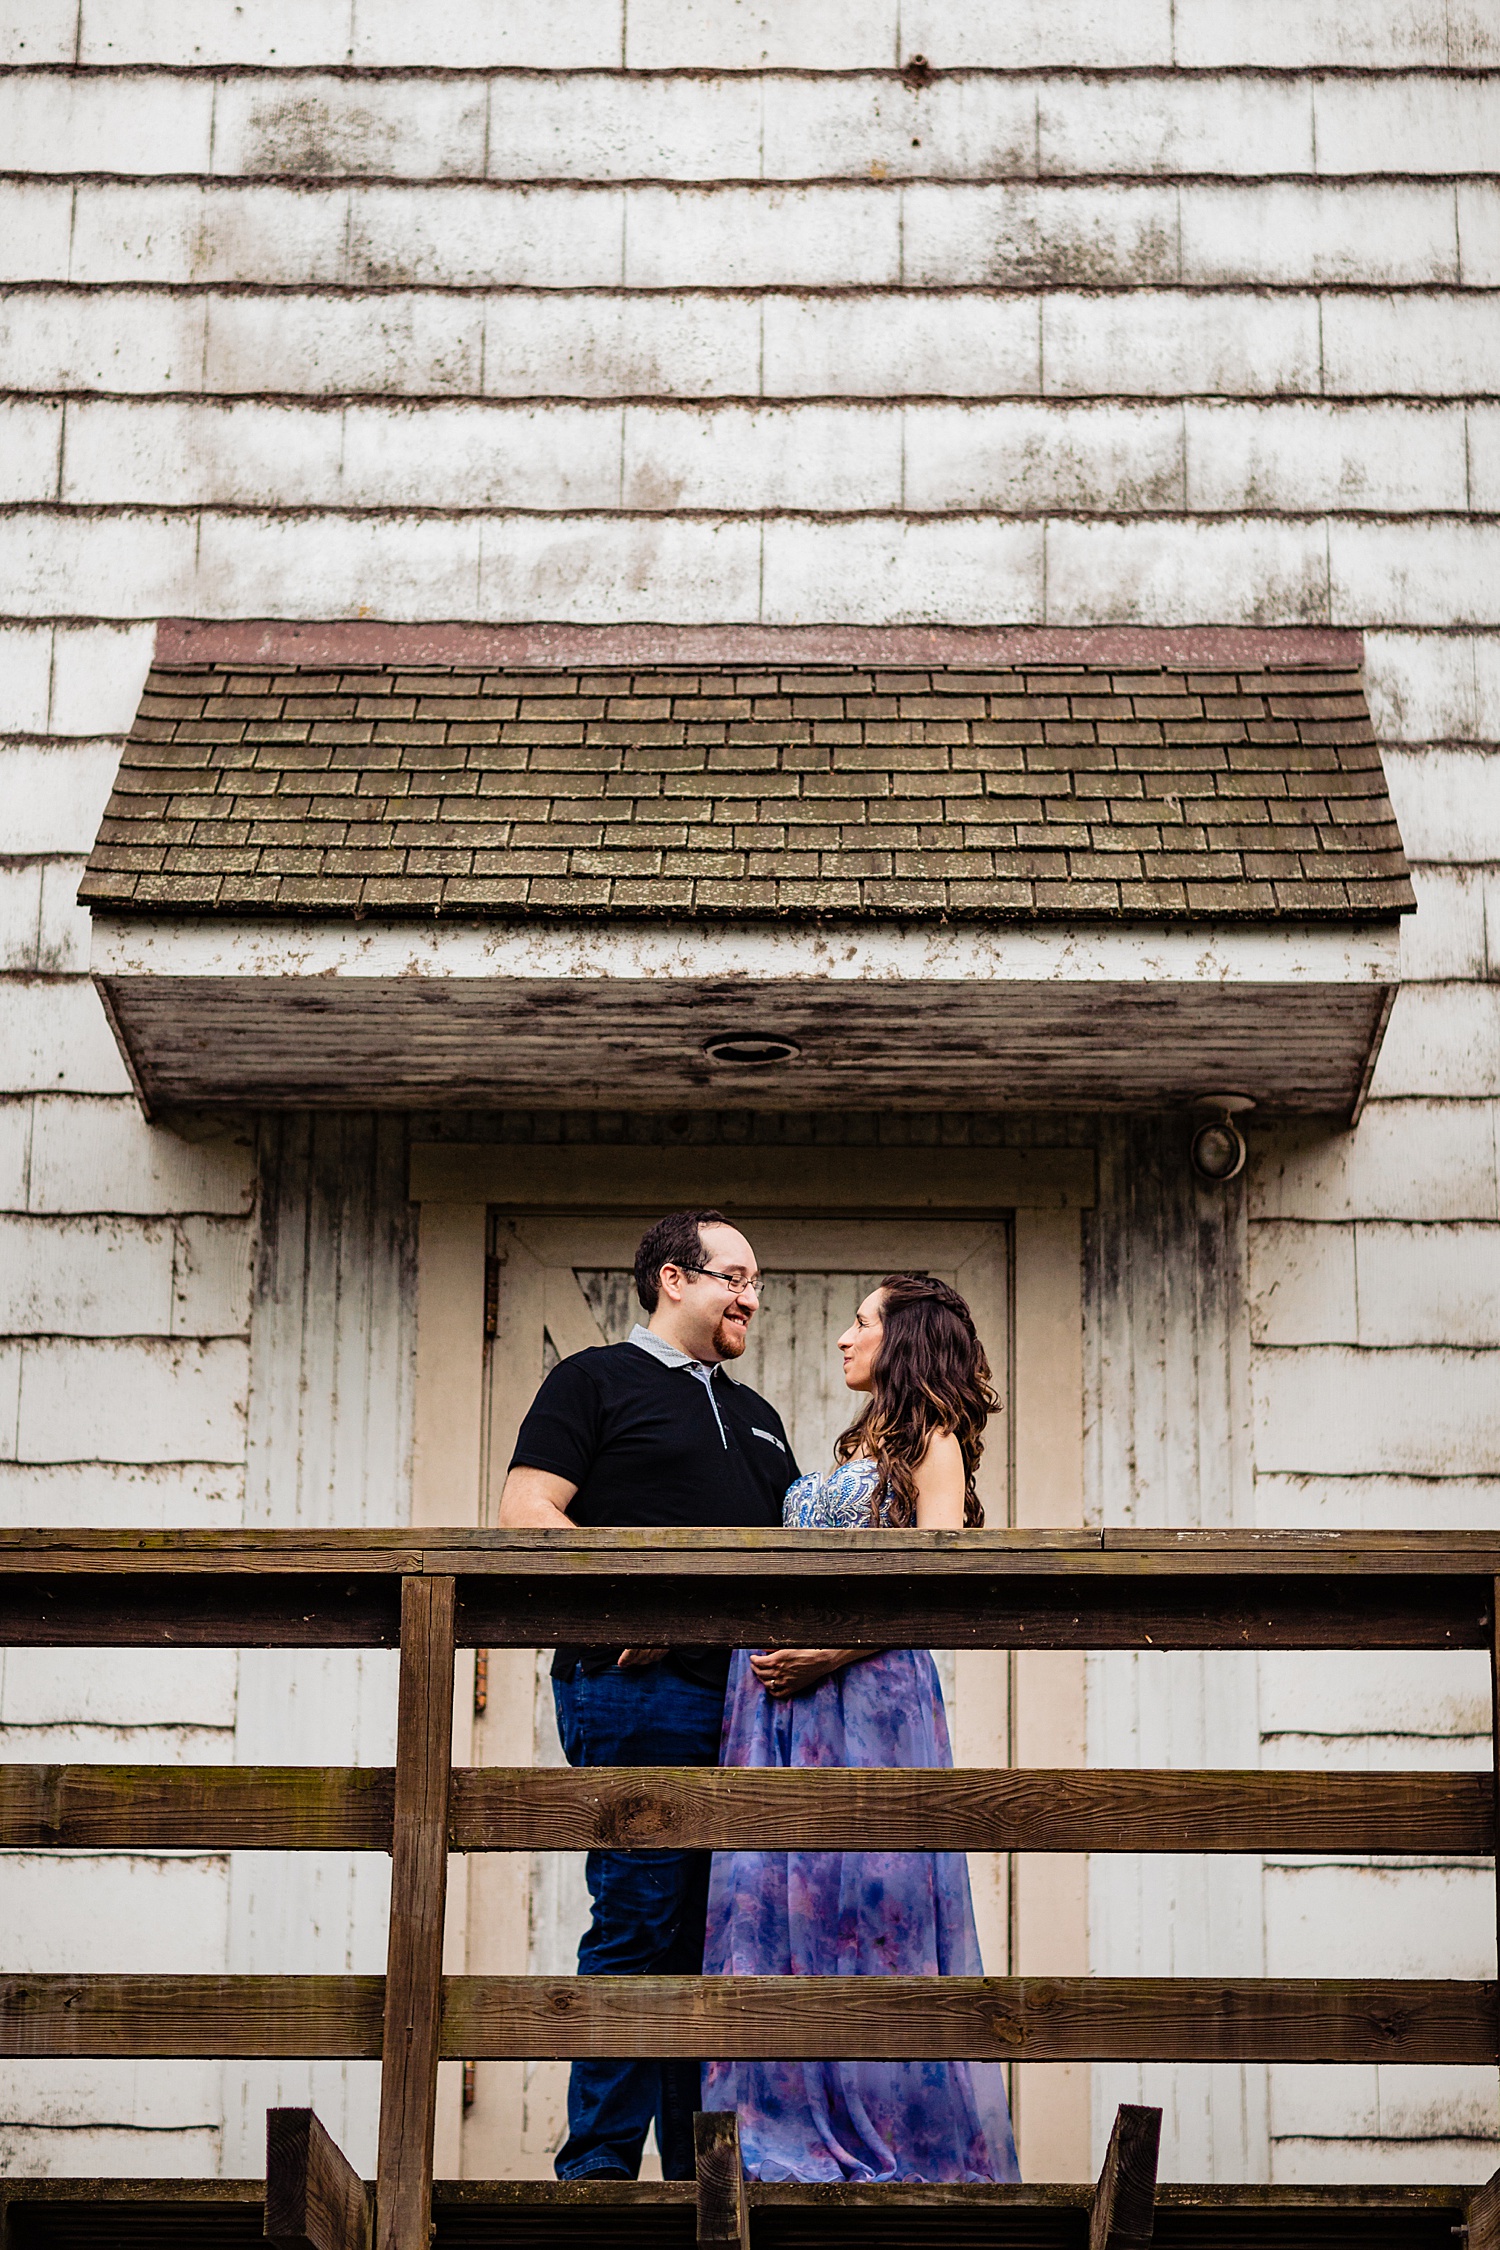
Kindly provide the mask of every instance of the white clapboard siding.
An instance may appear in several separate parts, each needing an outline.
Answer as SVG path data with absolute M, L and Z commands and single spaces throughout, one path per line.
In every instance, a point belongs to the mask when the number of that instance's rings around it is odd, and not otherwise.
M 1489 1735 L 1448 1737 L 1401 1734 L 1383 1735 L 1364 1731 L 1341 1735 L 1324 1733 L 1287 1733 L 1265 1740 L 1260 1763 L 1269 1768 L 1295 1772 L 1308 1769 L 1353 1772 L 1474 1772 L 1489 1755 Z M 1430 1510 L 1409 1511 L 1393 1528 L 1410 1529 L 1415 1524 L 1430 1524 Z M 1488 1523 L 1493 1521 L 1495 1486 L 1491 1481 Z
M 454 287 L 864 287 L 1084 284 L 1491 286 L 1497 281 L 1486 206 L 1478 202 L 1461 259 L 1458 191 L 1445 182 L 1078 184 L 1072 182 L 656 185 L 358 182 L 296 189 L 273 182 L 30 180 L 0 188 L 0 216 L 31 236 L 21 279 L 103 283 L 401 284 Z
M 1414 1095 L 1490 1097 L 1500 1094 L 1500 984 L 1453 983 L 1406 986 L 1398 992 L 1371 1086 L 1384 1098 Z
M 1387 1651 L 1279 1651 L 1263 1653 L 1259 1664 L 1260 1729 L 1268 1741 L 1285 1734 L 1359 1737 L 1363 1734 L 1480 1742 L 1480 1754 L 1467 1754 L 1465 1762 L 1474 1766 L 1489 1765 L 1489 1670 L 1481 1652 L 1405 1652 L 1395 1662 Z
M 72 2177 L 81 2172 L 93 2177 L 124 2178 L 184 2178 L 213 2177 L 219 2173 L 220 2134 L 213 2125 L 150 2128 L 144 2131 L 110 2124 L 59 2130 L 50 2125 L 21 2118 L 0 2120 L 7 2162 L 15 2175 L 25 2177 Z M 28 2096 L 25 2107 L 32 2107 L 35 2097 Z
M 1375 632 L 1366 637 L 1365 674 L 1368 698 L 1378 735 L 1386 745 L 1436 740 L 1500 740 L 1500 636 L 1492 634 Z
M 1372 1958 L 1383 1962 L 1383 1973 L 1395 1977 L 1488 1977 L 1494 1974 L 1496 1937 L 1493 1870 L 1487 1865 L 1287 1865 L 1268 1860 L 1265 1872 L 1266 1973 L 1290 1977 L 1359 1976 Z
M 124 285 L 78 293 L 59 286 L 0 297 L 0 386 L 21 391 L 350 393 L 551 397 L 1062 396 L 1280 395 L 1457 397 L 1490 394 L 1500 335 L 1500 299 L 1491 291 L 1246 294 L 1146 289 L 1119 294 L 996 291 L 842 297 L 791 292 L 613 295 L 508 290 L 489 299 L 402 287 L 369 295 L 193 294 Z
M 894 1 L 812 0 L 794 8 L 763 4 L 726 10 L 696 0 L 562 0 L 542 19 L 522 11 L 481 11 L 446 0 L 420 28 L 394 0 L 303 0 L 293 16 L 247 11 L 226 0 L 162 6 L 157 0 L 12 0 L 0 22 L 0 60 L 18 62 L 241 64 L 285 69 L 351 62 L 368 66 L 426 65 L 437 43 L 451 67 L 753 70 L 766 67 L 837 70 L 887 68 L 920 50 L 944 67 L 1027 69 L 1089 61 L 1094 67 L 1286 67 L 1493 66 L 1500 48 L 1489 13 L 1471 0 L 1436 14 L 1417 0 L 1383 0 L 1353 22 L 1330 0 L 1262 6 L 1246 0 L 1125 0 L 1106 9 L 1095 0 L 974 0 L 962 10 L 911 0 L 898 17 Z
M 85 1340 L 53 1337 L 26 1342 L 20 1349 L 19 1407 L 12 1459 L 41 1462 L 98 1459 L 142 1463 L 165 1460 L 234 1462 L 244 1458 L 246 1349 L 240 1340 Z
M 1439 68 L 1479 67 L 1498 59 L 1494 20 L 1476 0 L 1461 0 L 1439 18 L 1422 0 L 1386 0 L 1353 19 L 1333 0 L 1209 0 L 1178 0 L 1173 19 L 1175 61 L 1184 68 L 1219 67 L 1229 63 L 1285 67 L 1427 65 Z
M 1461 621 L 1500 621 L 1500 524 L 1421 520 L 1396 524 L 1341 517 L 1038 522 L 960 513 L 941 519 L 702 518 L 352 515 L 266 516 L 215 510 L 102 514 L 20 509 L 0 518 L 0 572 L 9 572 L 16 608 L 41 615 L 64 599 L 206 615 L 283 614 L 298 585 L 318 582 L 327 615 L 520 619 L 543 607 L 551 617 L 587 623 L 659 618 L 799 621 L 814 603 L 825 622 L 987 622 L 998 607 L 1019 623 L 1347 623 L 1362 615 L 1402 624 L 1447 605 Z
M 1332 1474 L 1406 1473 L 1438 1476 L 1455 1472 L 1490 1475 L 1500 1474 L 1500 1350 L 1365 1350 L 1336 1346 L 1257 1350 L 1253 1365 L 1256 1466 L 1272 1471 Z
M 1248 1191 L 1251 1219 L 1335 1220 L 1361 1217 L 1419 1221 L 1500 1219 L 1500 1104 L 1484 1100 L 1419 1099 L 1370 1102 L 1355 1134 L 1321 1121 L 1300 1122 L 1256 1134 Z
M 52 672 L 53 628 L 50 624 L 8 623 L 0 624 L 0 709 L 4 710 L 8 728 L 22 734 L 46 730 Z M 4 332 L 4 307 L 0 300 L 0 337 Z
M 217 1972 L 224 1957 L 229 1865 L 225 1859 L 12 1853 L 0 1854 L 0 1963 L 5 1969 L 49 1973 L 203 1974 Z
M 1387 749 L 1384 759 L 1392 801 L 1410 854 L 1421 861 L 1471 862 L 1500 860 L 1500 758 L 1490 746 L 1485 748 Z
M 44 497 L 57 491 L 63 411 L 60 402 L 26 399 L 7 401 L 0 427 L 0 505 Z
M 233 1464 L 158 1464 L 66 1463 L 43 1466 L 0 1461 L 0 1525 L 38 1528 L 127 1525 L 164 1529 L 194 1527 L 230 1530 L 240 1525 L 243 1511 L 243 1470 Z
M 0 1331 L 12 1334 L 91 1336 L 168 1334 L 171 1328 L 176 1231 L 171 1222 L 106 1218 L 58 1219 L 12 1215 L 0 1219 Z
M 1404 919 L 1401 931 L 1401 976 L 1404 981 L 1422 982 L 1479 979 L 1500 970 L 1500 869 L 1493 865 L 1440 867 L 1428 862 L 1412 869 L 1419 910 Z
M 163 1649 L 94 1652 L 82 1661 L 73 1651 L 8 1649 L 0 1660 L 0 1720 L 10 1729 L 50 1727 L 65 1723 L 112 1728 L 193 1726 L 202 1729 L 232 1729 L 236 1711 L 236 1658 L 231 1651 Z
M 96 992 L 85 980 L 13 976 L 0 979 L 0 1053 L 6 1056 L 6 1077 L 13 1092 L 128 1093 L 129 1080 Z
M 148 1124 L 130 1095 L 110 1099 L 42 1094 L 29 1101 L 0 1103 L 0 1208 L 41 1213 L 246 1214 L 254 1194 L 254 1136 L 243 1120 L 204 1118 L 187 1129 Z
M 7 740 L 0 734 L 0 831 L 5 855 L 85 854 L 91 849 L 119 761 L 119 741 L 47 741 Z
M 1282 1346 L 1306 1343 L 1359 1343 L 1367 1345 L 1500 1345 L 1500 1227 L 1434 1225 L 1416 1227 L 1366 1221 L 1357 1225 L 1280 1222 L 1253 1227 L 1250 1236 L 1251 1316 L 1254 1341 Z
M 1449 1529 L 1491 1531 L 1500 1513 L 1500 1475 L 1427 1479 L 1375 1475 L 1322 1477 L 1267 1473 L 1256 1478 L 1256 1524 L 1264 1529 L 1357 1530 Z M 1474 1762 L 1466 1747 L 1457 1744 L 1443 1762 L 1461 1766 Z M 1282 1762 L 1294 1767 L 1307 1764 L 1307 1758 L 1293 1753 Z M 1408 1762 L 1399 1753 L 1384 1761 L 1397 1768 Z
M 91 1215 L 63 1218 L 50 1214 L 0 1215 L 0 1333 L 16 1336 L 121 1337 L 199 1337 L 244 1335 L 249 1327 L 250 1233 L 244 1220 L 191 1216 L 170 1220 Z
M 217 2063 L 185 2060 L 145 2073 L 135 2061 L 71 2058 L 64 2061 L 33 2059 L 0 2063 L 0 2112 L 9 2145 L 10 2121 L 26 2114 L 28 2104 L 44 2101 L 55 2129 L 86 2128 L 100 2115 L 113 2119 L 117 2131 L 147 2134 L 165 2129 L 179 2131 L 181 2115 L 196 2113 L 204 2128 L 216 2128 L 222 2107 Z
M 1493 2125 L 1494 2073 L 1488 2069 L 1402 2065 L 1324 2066 L 1285 2064 L 1273 2072 L 1272 2111 L 1275 2131 L 1311 2141 L 1350 2130 L 1374 2138 L 1386 2133 L 1414 2140 L 1467 2132 L 1488 2137 Z
M 87 973 L 91 931 L 89 915 L 78 903 L 77 893 L 84 862 L 80 859 L 48 860 L 34 859 L 0 864 L 0 970 L 36 971 L 48 975 Z
M 1496 421 L 1492 410 L 1426 406 L 1202 405 L 1064 403 L 652 407 L 362 404 L 327 406 L 163 399 L 74 401 L 66 416 L 65 471 L 38 456 L 28 497 L 91 505 L 281 504 L 462 509 L 528 508 L 913 510 L 1192 509 L 1196 511 L 1469 508 L 1475 434 Z M 0 437 L 27 410 L 24 400 L 0 409 Z

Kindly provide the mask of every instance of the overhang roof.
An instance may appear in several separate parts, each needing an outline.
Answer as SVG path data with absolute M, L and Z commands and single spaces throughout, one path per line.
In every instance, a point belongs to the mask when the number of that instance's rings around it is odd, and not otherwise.
M 507 670 L 159 664 L 152 670 L 82 889 L 89 904 L 121 913 L 361 917 L 1070 921 L 1131 917 L 1264 921 L 1386 918 L 1414 904 L 1358 671 L 1330 666 L 1226 670 L 1027 665 L 1013 669 L 847 667 Z
M 1356 1112 L 1396 984 L 1397 924 L 1413 897 L 1359 677 L 1356 637 L 1195 630 L 1191 649 L 1121 633 L 882 631 L 867 646 L 779 647 L 772 629 L 649 629 L 670 645 L 641 650 L 625 632 L 564 653 L 476 649 L 470 629 L 368 628 L 407 645 L 371 648 L 361 627 L 247 627 L 166 627 L 82 889 L 95 914 L 94 972 L 147 1103 L 823 1107 L 1174 1107 L 1208 1091 L 1245 1091 L 1272 1112 Z M 772 1031 L 799 1051 L 778 1071 L 712 1059 L 710 1040 Z

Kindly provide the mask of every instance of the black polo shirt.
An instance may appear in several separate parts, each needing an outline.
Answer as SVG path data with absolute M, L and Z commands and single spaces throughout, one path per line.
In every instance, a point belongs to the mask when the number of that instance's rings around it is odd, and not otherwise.
M 567 1513 L 578 1526 L 780 1527 L 784 1493 L 799 1474 L 780 1417 L 769 1404 L 718 1366 L 711 1379 L 718 1415 L 701 1378 L 688 1369 L 670 1367 L 637 1344 L 628 1342 L 584 1351 L 564 1360 L 545 1378 L 520 1428 L 511 1464 L 555 1473 L 578 1487 Z M 727 1675 L 729 1651 L 678 1648 L 672 1659 L 690 1677 L 722 1687 Z M 556 1650 L 552 1675 L 566 1677 L 580 1661 L 588 1671 L 613 1667 L 620 1650 L 567 1647 Z

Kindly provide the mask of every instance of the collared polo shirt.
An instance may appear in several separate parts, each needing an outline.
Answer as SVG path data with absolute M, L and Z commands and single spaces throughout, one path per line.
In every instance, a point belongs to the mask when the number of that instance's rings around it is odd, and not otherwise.
M 567 1513 L 577 1526 L 780 1527 L 784 1493 L 799 1473 L 780 1417 L 769 1403 L 718 1367 L 709 1372 L 653 1335 L 649 1346 L 631 1342 L 588 1350 L 564 1360 L 545 1378 L 519 1430 L 511 1465 L 537 1468 L 565 1478 L 577 1488 Z M 689 1676 L 721 1686 L 727 1676 L 728 1651 L 677 1649 L 672 1660 Z M 598 1671 L 613 1666 L 620 1650 L 570 1648 L 555 1652 L 553 1675 L 567 1677 L 576 1663 Z

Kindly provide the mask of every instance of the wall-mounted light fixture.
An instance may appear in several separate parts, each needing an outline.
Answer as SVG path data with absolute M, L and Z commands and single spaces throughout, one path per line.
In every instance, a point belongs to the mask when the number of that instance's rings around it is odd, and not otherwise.
M 1194 1107 L 1211 1112 L 1207 1121 L 1198 1127 L 1192 1139 L 1190 1153 L 1193 1168 L 1200 1178 L 1215 1184 L 1224 1184 L 1238 1176 L 1244 1167 L 1247 1155 L 1246 1143 L 1234 1119 L 1257 1106 L 1252 1098 L 1242 1094 L 1213 1094 L 1200 1096 Z
M 795 1043 L 777 1036 L 749 1033 L 719 1036 L 705 1042 L 704 1051 L 711 1060 L 721 1065 L 743 1068 L 761 1068 L 794 1060 L 801 1051 Z

